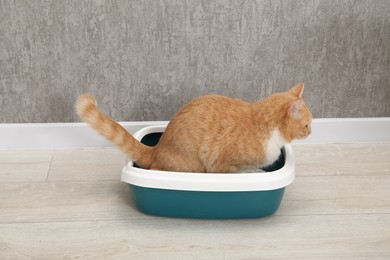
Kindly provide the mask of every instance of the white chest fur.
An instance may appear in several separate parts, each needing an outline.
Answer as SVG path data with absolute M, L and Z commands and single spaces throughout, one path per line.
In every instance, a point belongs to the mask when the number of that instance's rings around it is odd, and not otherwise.
M 271 135 L 268 141 L 266 142 L 265 147 L 265 152 L 266 158 L 265 165 L 269 165 L 273 163 L 276 159 L 277 160 L 280 155 L 280 150 L 284 145 L 286 142 L 281 135 L 279 130 L 277 129 L 276 129 L 271 132 Z

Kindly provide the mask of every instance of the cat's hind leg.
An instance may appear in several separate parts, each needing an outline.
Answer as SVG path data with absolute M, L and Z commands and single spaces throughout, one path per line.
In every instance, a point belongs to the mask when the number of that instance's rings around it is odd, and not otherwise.
M 179 154 L 165 149 L 164 153 L 159 152 L 159 156 L 156 156 L 154 161 L 149 169 L 178 172 L 195 172 L 204 173 L 205 169 L 198 159 L 197 159 L 185 154 Z

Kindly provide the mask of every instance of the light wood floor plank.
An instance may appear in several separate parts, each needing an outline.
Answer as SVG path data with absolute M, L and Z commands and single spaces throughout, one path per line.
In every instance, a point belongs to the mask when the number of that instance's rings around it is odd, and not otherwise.
M 293 146 L 296 162 L 296 167 L 297 175 L 305 176 L 322 175 L 375 175 L 390 174 L 390 144 L 335 144 L 313 145 L 300 145 L 294 144 Z
M 56 182 L 34 183 L 23 183 L 19 184 L 11 183 L 6 183 L 0 186 L 0 206 L 1 210 L 0 219 L 0 223 L 46 222 L 67 221 L 94 220 L 105 220 L 126 219 L 131 215 L 135 215 L 133 205 L 127 184 L 117 181 L 102 181 L 98 182 Z
M 377 162 L 381 161 L 380 158 L 385 158 L 390 155 L 390 144 L 385 143 L 381 144 L 319 144 L 315 145 L 299 144 L 294 144 L 293 142 L 294 153 L 297 154 L 296 159 L 297 162 L 302 163 L 318 162 L 331 163 L 340 160 L 348 162 L 358 162 L 362 161 L 371 162 Z M 304 154 L 304 157 L 300 156 Z
M 45 150 L 0 150 L 0 166 L 3 162 L 8 164 L 13 163 L 35 163 L 48 162 L 52 161 L 53 151 Z
M 359 214 L 390 213 L 390 175 L 386 176 L 324 176 L 302 177 L 298 176 L 292 184 L 287 187 L 281 206 L 277 214 L 284 215 L 301 215 L 324 214 Z
M 116 181 L 96 181 L 94 182 L 58 182 L 36 183 L 6 183 L 0 186 L 0 198 L 8 198 L 0 201 L 2 212 L 0 216 L 0 223 L 23 222 L 43 222 L 89 220 L 105 220 L 126 219 L 130 217 L 141 217 L 134 209 L 127 184 Z M 359 176 L 316 176 L 314 177 L 299 177 L 287 188 L 280 208 L 276 214 L 283 216 L 295 215 L 338 214 L 377 214 L 390 213 L 390 176 L 363 177 Z
M 135 210 L 127 185 L 118 181 L 125 156 L 115 149 L 64 150 L 60 151 L 0 151 L 0 259 L 151 259 L 257 259 L 261 258 L 282 259 L 390 259 L 390 149 L 390 144 L 328 144 L 324 145 L 294 145 L 297 175 L 296 180 L 287 187 L 281 206 L 275 215 L 264 219 L 223 221 L 172 219 L 147 216 Z
M 371 259 L 390 256 L 390 232 L 390 215 L 386 215 L 320 216 L 276 216 L 269 218 L 257 220 L 233 221 L 200 221 L 146 217 L 142 219 L 118 221 L 60 222 L 52 223 L 0 224 L 0 258 L 22 258 L 28 256 L 34 259 L 101 259 L 105 258 L 114 259 L 227 259 L 294 258 L 304 257 L 313 259 L 320 257 L 351 259 L 362 256 Z
M 122 168 L 125 164 L 125 157 L 121 152 L 116 149 L 94 149 L 92 150 L 73 150 L 55 151 L 53 157 L 48 181 L 83 181 L 106 180 L 119 180 Z
M 40 162 L 36 163 L 0 163 L 0 183 L 5 182 L 42 182 L 46 181 L 49 172 L 50 162 Z
M 53 151 L 41 150 L 4 150 L 0 152 L 0 183 L 7 182 L 39 182 L 46 181 L 48 174 L 53 154 Z

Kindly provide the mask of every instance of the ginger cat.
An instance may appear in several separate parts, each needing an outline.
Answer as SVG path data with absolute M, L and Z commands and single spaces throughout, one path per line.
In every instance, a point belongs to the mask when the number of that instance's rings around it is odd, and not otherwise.
M 301 82 L 287 92 L 275 94 L 257 103 L 248 103 L 241 100 L 215 95 L 204 96 L 192 100 L 174 115 L 157 145 L 153 147 L 143 145 L 116 122 L 98 110 L 95 99 L 91 95 L 87 94 L 80 96 L 76 104 L 77 112 L 82 119 L 99 133 L 119 147 L 130 159 L 142 168 L 169 171 L 209 173 L 224 173 L 243 172 L 247 170 L 272 164 L 278 158 L 285 143 L 289 143 L 294 139 L 306 138 L 312 132 L 310 127 L 312 115 L 302 98 L 304 86 Z

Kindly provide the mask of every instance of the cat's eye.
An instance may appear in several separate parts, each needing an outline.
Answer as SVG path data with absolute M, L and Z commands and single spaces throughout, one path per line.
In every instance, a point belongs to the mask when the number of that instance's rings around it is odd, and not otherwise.
M 304 126 L 307 128 L 310 126 L 307 124 Z

